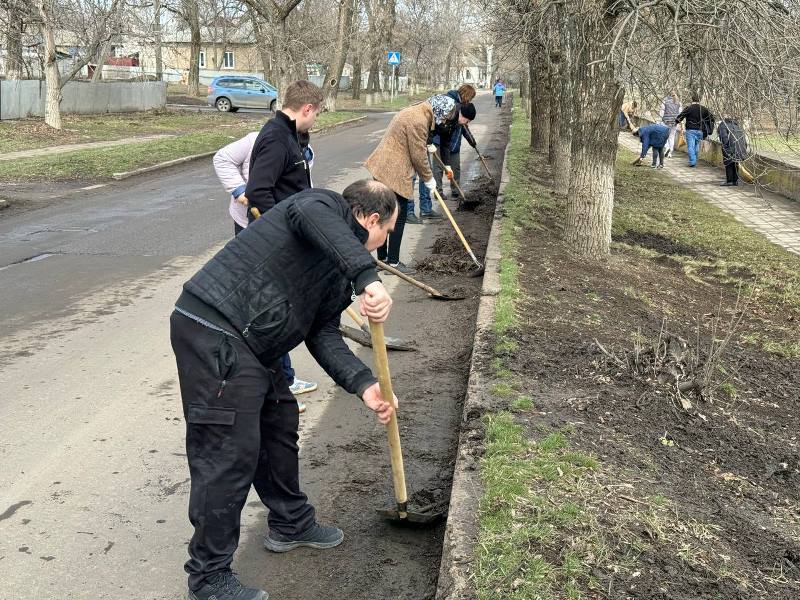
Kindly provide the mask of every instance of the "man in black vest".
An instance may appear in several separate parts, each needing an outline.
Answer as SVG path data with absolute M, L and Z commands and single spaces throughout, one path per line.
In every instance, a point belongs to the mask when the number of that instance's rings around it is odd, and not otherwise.
M 331 548 L 343 542 L 342 530 L 317 523 L 314 509 L 299 486 L 298 449 L 298 410 L 281 368 L 281 357 L 304 340 L 311 354 L 338 385 L 357 396 L 387 424 L 397 399 L 384 399 L 372 371 L 352 354 L 339 333 L 340 314 L 351 302 L 352 295 L 360 295 L 362 314 L 378 322 L 387 319 L 392 301 L 379 279 L 371 252 L 383 245 L 397 218 L 396 195 L 384 184 L 364 179 L 348 186 L 341 195 L 324 189 L 309 189 L 285 199 L 235 237 L 186 283 L 171 318 L 171 341 L 176 357 L 186 424 L 186 446 L 191 478 L 189 516 L 194 529 L 186 565 L 190 600 L 265 600 L 266 592 L 242 586 L 229 568 L 239 539 L 240 514 L 252 484 L 269 510 L 268 531 L 263 543 L 269 551 L 284 552 L 300 546 Z

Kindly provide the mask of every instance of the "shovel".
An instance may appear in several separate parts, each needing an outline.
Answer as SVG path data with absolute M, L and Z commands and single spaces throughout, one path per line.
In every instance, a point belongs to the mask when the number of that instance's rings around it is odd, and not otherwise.
M 475 145 L 475 151 L 476 151 L 481 162 L 488 176 L 493 183 L 495 180 L 490 171 L 485 161 L 484 157 Z M 470 135 L 472 135 L 467 125 L 464 125 L 465 129 L 470 132 Z M 474 141 L 474 136 L 472 136 L 472 137 Z
M 478 269 L 471 272 L 471 277 L 477 277 L 483 275 L 485 268 L 476 257 L 461 231 L 443 199 L 436 188 L 434 187 L 433 192 L 443 211 L 452 225 L 471 259 Z
M 381 261 L 377 260 L 377 264 L 379 268 L 397 276 L 409 283 L 427 292 L 432 298 L 445 301 L 461 300 L 467 297 L 463 295 L 451 295 L 445 294 L 426 284 L 419 281 Z
M 459 209 L 461 205 L 462 201 L 467 204 L 467 200 L 459 184 L 454 177 L 449 180 L 456 186 L 456 188 L 460 194 L 458 203 Z M 438 154 L 432 154 L 445 174 L 446 172 L 445 166 L 443 162 L 439 157 Z
M 347 307 L 345 310 L 349 317 L 359 325 L 360 329 L 355 329 L 344 325 L 340 325 L 340 333 L 346 337 L 366 347 L 372 347 L 372 338 L 370 329 L 358 313 L 351 307 Z M 417 349 L 414 343 L 397 338 L 385 337 L 385 344 L 388 349 L 403 351 L 414 351 Z
M 404 468 L 396 408 L 392 413 L 387 429 L 395 494 L 396 506 L 391 508 L 377 510 L 378 514 L 392 521 L 404 524 L 429 525 L 435 524 L 442 516 L 442 512 L 434 512 L 435 505 L 427 508 L 430 510 L 416 512 L 409 510 Z M 390 402 L 394 398 L 383 330 L 383 324 L 371 321 L 369 327 L 372 334 L 372 343 L 376 367 L 377 368 L 381 395 Z

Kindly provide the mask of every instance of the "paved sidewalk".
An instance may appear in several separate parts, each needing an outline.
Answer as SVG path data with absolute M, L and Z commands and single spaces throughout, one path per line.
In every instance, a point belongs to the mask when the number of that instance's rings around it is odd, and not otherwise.
M 80 150 L 101 148 L 131 144 L 136 144 L 176 136 L 173 134 L 152 134 L 154 135 L 141 136 L 112 140 L 53 146 L 7 153 L 0 154 L 0 161 L 4 161 L 18 159 L 52 155 L 65 153 Z
M 688 156 L 680 151 L 672 158 L 666 159 L 664 171 L 687 187 L 695 191 L 712 204 L 730 213 L 739 221 L 762 234 L 771 241 L 800 256 L 800 203 L 785 198 L 776 194 L 762 190 L 760 196 L 756 194 L 754 186 L 740 181 L 738 187 L 719 187 L 725 180 L 724 170 L 699 162 L 696 168 L 688 168 Z M 638 139 L 627 133 L 621 133 L 618 140 L 622 146 L 638 154 L 642 150 Z M 652 159 L 651 149 L 641 168 L 649 168 Z

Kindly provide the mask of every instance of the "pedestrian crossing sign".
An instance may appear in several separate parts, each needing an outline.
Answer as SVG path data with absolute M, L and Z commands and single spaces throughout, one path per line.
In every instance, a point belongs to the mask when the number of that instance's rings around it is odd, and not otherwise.
M 395 51 L 388 51 L 388 65 L 399 65 L 401 62 L 401 52 Z

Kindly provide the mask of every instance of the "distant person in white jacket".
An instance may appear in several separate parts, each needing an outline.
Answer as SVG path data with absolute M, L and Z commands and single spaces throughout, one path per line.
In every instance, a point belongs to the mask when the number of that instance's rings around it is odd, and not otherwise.
M 229 208 L 229 213 L 234 221 L 234 230 L 235 236 L 248 226 L 247 206 L 248 200 L 245 195 L 245 191 L 249 173 L 251 155 L 254 144 L 259 132 L 251 132 L 244 137 L 222 148 L 214 155 L 213 164 L 216 173 L 225 190 L 231 194 Z M 319 388 L 317 383 L 296 378 L 288 354 L 283 357 L 282 366 L 291 391 L 295 395 L 311 392 Z M 313 164 L 313 149 L 308 145 L 309 137 L 307 133 L 300 135 L 300 141 L 305 159 L 310 170 Z M 305 403 L 298 402 L 299 412 L 303 413 L 306 409 Z

